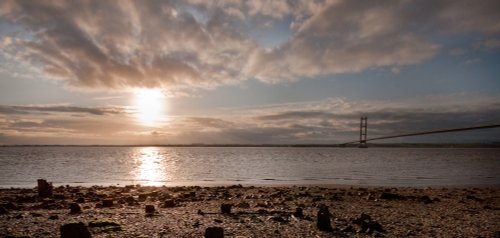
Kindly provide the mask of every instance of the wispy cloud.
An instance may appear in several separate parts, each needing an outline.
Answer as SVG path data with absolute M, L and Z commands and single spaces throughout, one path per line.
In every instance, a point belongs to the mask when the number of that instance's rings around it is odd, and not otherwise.
M 429 96 L 397 101 L 384 100 L 376 101 L 350 101 L 343 98 L 331 98 L 326 100 L 296 103 L 270 105 L 252 108 L 232 109 L 232 114 L 217 116 L 210 115 L 200 116 L 173 116 L 167 123 L 155 128 L 149 128 L 138 125 L 135 116 L 130 113 L 97 113 L 87 108 L 74 108 L 70 110 L 57 108 L 43 109 L 41 115 L 38 107 L 21 107 L 26 114 L 13 114 L 9 111 L 0 111 L 0 130 L 3 134 L 0 138 L 0 143 L 4 144 L 37 142 L 46 144 L 51 143 L 63 144 L 70 143 L 133 144 L 140 143 L 163 144 L 174 143 L 218 143 L 227 144 L 240 143 L 257 144 L 270 143 L 274 144 L 287 143 L 337 143 L 355 140 L 358 136 L 359 124 L 359 116 L 366 115 L 369 119 L 369 137 L 408 133 L 429 130 L 492 124 L 500 124 L 500 98 L 496 96 L 461 93 L 455 94 Z M 479 142 L 498 141 L 500 130 L 475 132 L 457 137 L 451 135 L 441 138 L 440 142 Z M 13 109 L 20 106 L 3 106 L 2 109 Z M 98 112 L 102 108 L 93 108 Z
M 0 105 L 0 114 L 21 114 L 44 113 L 79 113 L 95 115 L 118 114 L 124 113 L 126 111 L 122 108 L 102 108 L 104 107 L 96 108 L 87 107 L 65 106 L 45 106 L 41 105 L 35 106 L 20 106 L 4 105 Z

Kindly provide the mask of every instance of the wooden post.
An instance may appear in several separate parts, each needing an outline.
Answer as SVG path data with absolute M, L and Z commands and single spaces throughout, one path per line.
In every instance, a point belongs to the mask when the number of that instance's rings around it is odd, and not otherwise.
M 38 187 L 38 193 L 39 197 L 50 197 L 52 196 L 52 192 L 53 186 L 52 188 L 52 183 L 48 183 L 46 180 L 42 179 L 38 179 L 37 181 Z

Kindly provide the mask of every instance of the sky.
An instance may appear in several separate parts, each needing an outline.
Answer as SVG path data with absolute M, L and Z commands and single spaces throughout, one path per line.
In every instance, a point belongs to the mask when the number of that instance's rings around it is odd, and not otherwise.
M 495 124 L 500 124 L 500 2 L 493 0 L 381 1 L 303 0 L 227 0 L 143 1 L 109 0 L 56 1 L 0 0 L 0 144 L 309 144 L 335 144 L 359 139 L 359 117 L 368 116 L 368 138 L 432 130 Z M 500 142 L 500 129 L 482 130 L 393 139 L 383 142 L 470 143 Z

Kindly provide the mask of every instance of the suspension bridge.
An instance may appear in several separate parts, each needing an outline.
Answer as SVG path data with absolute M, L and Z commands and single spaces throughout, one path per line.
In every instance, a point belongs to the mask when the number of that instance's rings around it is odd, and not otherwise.
M 360 127 L 359 140 L 352 141 L 340 144 L 340 146 L 346 146 L 350 144 L 358 144 L 358 148 L 367 148 L 367 142 L 370 141 L 387 139 L 403 137 L 414 136 L 433 134 L 444 133 L 464 131 L 473 130 L 485 129 L 496 128 L 500 127 L 500 124 L 485 125 L 468 127 L 443 129 L 426 131 L 410 133 L 396 135 L 384 136 L 372 138 L 367 139 L 368 119 L 366 116 L 362 116 L 360 120 Z

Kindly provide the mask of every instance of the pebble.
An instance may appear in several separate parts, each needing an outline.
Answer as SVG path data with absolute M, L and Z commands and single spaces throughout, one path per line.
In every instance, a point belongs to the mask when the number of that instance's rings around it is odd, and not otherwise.
M 209 227 L 207 228 L 206 228 L 204 236 L 206 238 L 224 238 L 224 229 L 221 227 Z
M 91 235 L 87 227 L 84 223 L 80 222 L 78 223 L 71 223 L 65 224 L 60 227 L 60 230 L 61 238 L 91 238 Z
M 71 203 L 70 206 L 70 214 L 76 214 L 81 213 L 82 210 L 81 209 L 80 205 L 77 203 Z

